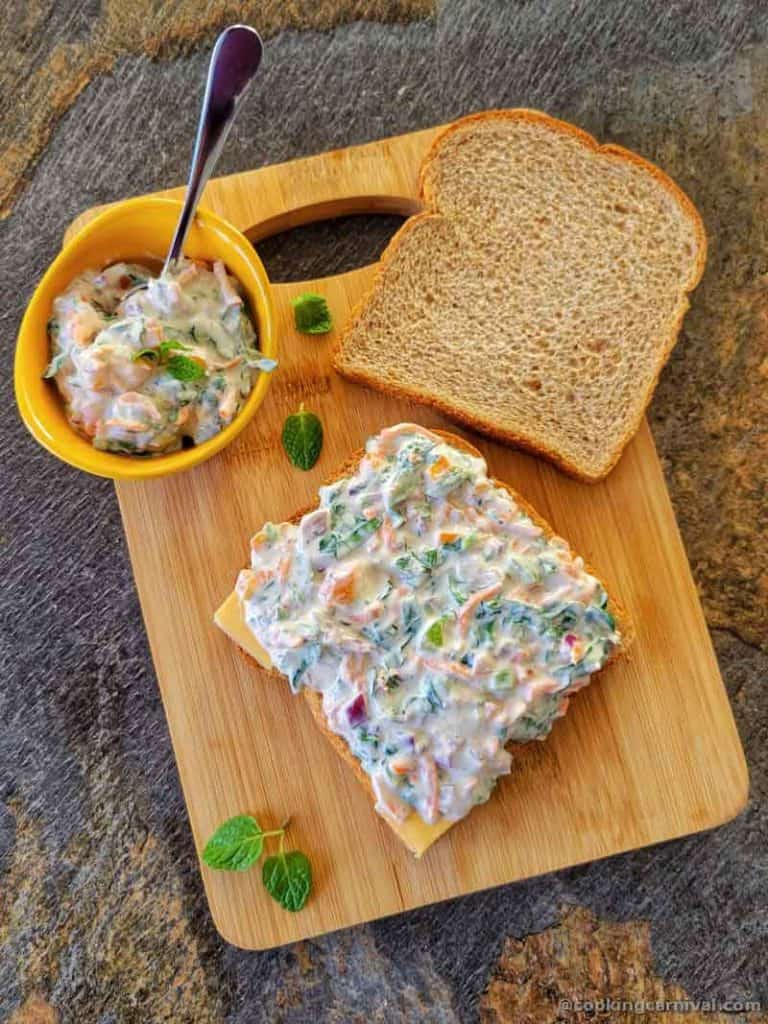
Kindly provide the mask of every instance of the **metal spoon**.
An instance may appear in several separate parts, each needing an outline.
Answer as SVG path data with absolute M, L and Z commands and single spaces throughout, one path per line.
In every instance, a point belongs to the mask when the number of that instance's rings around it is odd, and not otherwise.
M 184 243 L 198 203 L 225 143 L 237 112 L 261 61 L 263 46 L 260 36 L 252 27 L 238 24 L 228 27 L 217 38 L 210 60 L 205 92 L 200 115 L 184 205 L 162 271 L 163 275 L 182 254 Z M 148 286 L 143 283 L 130 290 L 125 299 Z

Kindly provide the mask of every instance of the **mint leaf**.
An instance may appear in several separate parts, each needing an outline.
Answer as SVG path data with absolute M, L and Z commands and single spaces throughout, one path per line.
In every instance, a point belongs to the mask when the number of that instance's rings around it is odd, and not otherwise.
M 189 351 L 192 349 L 187 345 L 179 341 L 171 340 L 165 340 L 160 343 L 157 350 L 161 361 L 163 361 L 173 352 L 178 350 Z
M 169 358 L 172 353 L 179 350 L 189 351 L 190 347 L 180 341 L 164 340 L 156 347 L 146 347 L 136 352 L 133 357 L 133 361 L 145 358 L 151 359 L 163 364 L 170 361 Z
M 305 293 L 291 300 L 291 304 L 294 310 L 295 328 L 302 333 L 321 334 L 329 332 L 332 328 L 332 320 L 326 300 L 321 296 L 311 293 Z
M 288 417 L 285 422 L 282 433 L 282 444 L 289 458 L 293 465 L 306 471 L 312 468 L 318 460 L 322 448 L 323 438 L 323 429 L 320 420 L 314 413 L 306 411 L 302 403 L 298 412 Z
M 203 850 L 203 862 L 218 870 L 243 871 L 254 865 L 263 852 L 264 833 L 254 818 L 248 815 L 240 815 L 229 819 L 216 829 Z
M 173 355 L 168 360 L 167 365 L 167 369 L 171 376 L 180 381 L 185 382 L 190 382 L 198 380 L 205 376 L 205 371 L 198 361 L 183 355 Z
M 272 897 L 286 910 L 296 912 L 303 908 L 310 894 L 312 882 L 311 867 L 307 857 L 299 851 L 291 851 L 267 858 L 263 866 L 262 876 L 265 887 Z

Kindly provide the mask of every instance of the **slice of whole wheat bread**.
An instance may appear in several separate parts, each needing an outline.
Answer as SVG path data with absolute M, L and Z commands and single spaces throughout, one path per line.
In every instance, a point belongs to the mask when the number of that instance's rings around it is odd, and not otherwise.
M 607 474 L 638 427 L 689 306 L 687 294 L 699 282 L 706 258 L 706 238 L 699 214 L 684 193 L 656 167 L 619 146 L 602 145 L 576 127 L 530 110 L 490 111 L 462 119 L 439 135 L 423 162 L 420 187 L 426 211 L 410 218 L 393 238 L 383 256 L 371 291 L 355 310 L 333 353 L 336 369 L 354 380 L 435 406 L 462 423 L 505 442 L 518 444 L 548 457 L 581 479 L 598 480 Z
M 352 753 L 344 739 L 329 728 L 323 709 L 322 693 L 304 687 L 301 692 L 308 703 L 315 721 L 336 752 L 350 767 L 375 803 L 376 799 L 369 777 L 358 760 Z M 633 638 L 632 624 L 623 607 L 606 588 L 609 600 L 608 607 L 615 619 L 622 638 L 621 645 L 613 651 L 601 672 L 612 662 L 625 654 Z M 494 479 L 493 483 L 505 489 L 514 501 L 543 531 L 548 539 L 555 535 L 551 526 L 512 488 L 502 481 Z M 456 448 L 482 459 L 482 454 L 466 440 L 458 435 L 433 428 L 428 429 Z M 326 483 L 327 485 L 354 473 L 365 453 L 362 449 L 355 452 Z M 303 516 L 318 506 L 316 501 L 312 506 L 304 508 L 290 517 L 289 522 L 299 523 Z M 270 676 L 285 683 L 285 677 L 273 667 L 269 672 Z M 598 575 L 586 564 L 585 569 L 593 575 Z M 244 656 L 257 665 L 247 652 L 243 652 Z

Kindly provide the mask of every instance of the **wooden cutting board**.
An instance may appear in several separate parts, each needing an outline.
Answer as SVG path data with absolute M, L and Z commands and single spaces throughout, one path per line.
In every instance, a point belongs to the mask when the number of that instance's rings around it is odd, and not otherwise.
M 198 469 L 157 481 L 116 485 L 142 608 L 197 847 L 228 817 L 248 810 L 269 828 L 292 816 L 289 839 L 312 857 L 316 887 L 307 908 L 295 915 L 281 910 L 264 891 L 258 870 L 237 875 L 201 869 L 213 917 L 224 938 L 240 947 L 262 949 L 441 900 L 701 830 L 727 821 L 745 806 L 748 783 L 745 762 L 649 429 L 645 422 L 608 480 L 598 485 L 577 484 L 547 463 L 476 437 L 470 438 L 487 456 L 491 474 L 514 485 L 573 544 L 626 605 L 638 633 L 630 655 L 579 696 L 547 741 L 518 749 L 512 774 L 503 780 L 493 796 L 416 861 L 375 814 L 368 797 L 314 725 L 307 705 L 244 659 L 211 620 L 248 557 L 248 538 L 267 519 L 279 521 L 311 501 L 319 485 L 374 431 L 404 419 L 447 428 L 449 421 L 431 410 L 356 387 L 333 372 L 329 359 L 332 337 L 307 337 L 294 332 L 289 299 L 309 288 L 325 295 L 338 326 L 372 281 L 372 266 L 335 277 L 274 288 L 279 324 L 280 365 L 261 411 L 235 443 Z M 216 180 L 207 189 L 203 202 L 255 239 L 308 221 L 362 211 L 415 212 L 419 163 L 437 130 L 429 130 Z M 320 461 L 309 474 L 291 468 L 280 447 L 281 424 L 302 400 L 322 417 L 327 437 Z

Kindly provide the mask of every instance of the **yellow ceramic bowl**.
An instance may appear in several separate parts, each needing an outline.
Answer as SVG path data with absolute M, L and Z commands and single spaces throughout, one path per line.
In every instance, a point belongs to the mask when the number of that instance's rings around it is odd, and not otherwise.
M 42 379 L 50 358 L 47 324 L 55 297 L 62 293 L 77 274 L 122 260 L 163 262 L 182 206 L 178 200 L 159 197 L 140 197 L 111 206 L 73 236 L 53 262 L 35 290 L 22 322 L 17 343 L 14 372 L 16 399 L 23 421 L 39 443 L 67 463 L 92 474 L 115 479 L 144 479 L 162 476 L 195 466 L 221 450 L 246 427 L 263 401 L 270 382 L 270 373 L 260 373 L 253 389 L 233 423 L 199 446 L 164 455 L 130 456 L 97 450 L 70 426 L 65 415 L 63 402 L 53 381 Z M 260 351 L 267 357 L 276 358 L 275 320 L 268 277 L 253 247 L 239 231 L 215 214 L 199 209 L 184 247 L 184 254 L 195 259 L 221 260 L 241 285 L 257 325 Z

